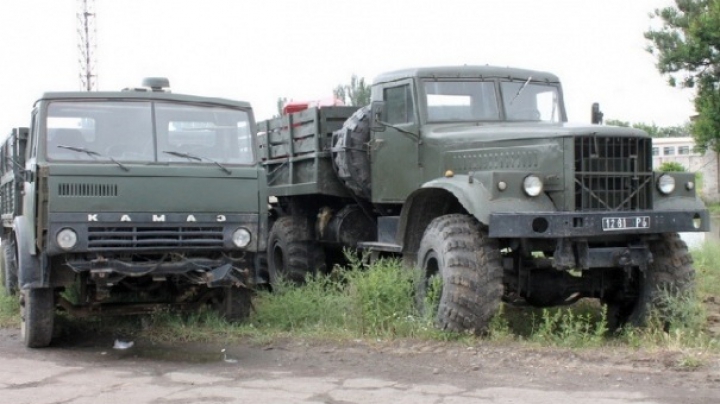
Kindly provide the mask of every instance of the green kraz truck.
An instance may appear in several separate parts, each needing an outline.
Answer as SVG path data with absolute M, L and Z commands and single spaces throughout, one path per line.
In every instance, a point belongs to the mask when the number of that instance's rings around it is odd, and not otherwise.
M 162 307 L 194 309 L 209 305 L 231 320 L 245 317 L 250 311 L 249 285 L 259 252 L 265 252 L 267 197 L 261 196 L 264 173 L 255 162 L 255 123 L 250 105 L 244 102 L 169 93 L 167 79 L 155 78 L 146 80 L 146 87 L 114 92 L 61 92 L 44 94 L 34 105 L 30 128 L 16 128 L 0 148 L 3 265 L 6 291 L 20 294 L 23 340 L 28 347 L 45 347 L 51 342 L 56 308 L 77 315 L 142 313 Z
M 691 289 L 694 274 L 688 249 L 677 233 L 708 231 L 708 213 L 697 197 L 693 173 L 663 173 L 652 170 L 652 139 L 640 130 L 591 124 L 567 124 L 561 84 L 557 76 L 541 71 L 485 66 L 461 66 L 401 70 L 381 75 L 372 83 L 372 105 L 364 108 L 337 107 L 313 108 L 259 123 L 260 152 L 267 175 L 269 195 L 277 198 L 275 219 L 268 240 L 268 270 L 271 283 L 281 276 L 296 280 L 329 266 L 344 247 L 363 250 L 371 256 L 396 255 L 419 272 L 418 299 L 424 296 L 429 285 L 442 284 L 436 317 L 440 328 L 483 333 L 502 302 L 543 307 L 571 304 L 581 298 L 597 298 L 607 305 L 610 326 L 642 322 L 664 288 L 675 294 Z M 602 114 L 595 105 L 593 116 Z

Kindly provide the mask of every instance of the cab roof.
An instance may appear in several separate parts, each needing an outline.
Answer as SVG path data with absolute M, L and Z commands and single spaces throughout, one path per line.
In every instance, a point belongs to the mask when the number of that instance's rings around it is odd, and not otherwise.
M 428 67 L 411 68 L 384 73 L 376 77 L 374 84 L 380 84 L 414 77 L 431 79 L 436 78 L 506 78 L 526 80 L 531 77 L 535 81 L 541 81 L 553 83 L 559 83 L 559 78 L 555 75 L 551 73 L 540 71 L 507 67 L 502 67 L 486 65 L 482 66 L 472 66 L 464 65 L 462 66 L 450 66 Z
M 69 100 L 101 100 L 114 101 L 125 100 L 148 101 L 170 101 L 201 104 L 210 104 L 238 108 L 251 109 L 250 103 L 222 98 L 208 97 L 172 93 L 168 92 L 146 91 L 135 89 L 128 89 L 130 90 L 103 92 L 46 92 L 36 102 L 46 101 Z

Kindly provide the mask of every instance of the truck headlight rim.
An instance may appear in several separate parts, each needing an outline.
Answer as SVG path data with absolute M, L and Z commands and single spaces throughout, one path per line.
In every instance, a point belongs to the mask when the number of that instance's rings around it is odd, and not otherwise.
M 675 179 L 672 175 L 666 174 L 662 174 L 664 175 L 659 176 L 657 180 L 657 188 L 659 192 L 665 195 L 671 194 L 675 189 L 676 183 Z
M 541 194 L 543 190 L 543 183 L 541 179 L 536 175 L 529 175 L 524 178 L 523 183 L 523 189 L 526 194 L 531 197 L 537 196 Z
M 65 250 L 70 250 L 77 245 L 78 238 L 77 234 L 73 229 L 69 228 L 63 228 L 57 233 L 56 237 L 56 241 L 59 247 Z
M 250 231 L 242 227 L 235 230 L 232 235 L 232 240 L 233 244 L 237 247 L 242 248 L 246 247 L 250 242 L 252 238 Z

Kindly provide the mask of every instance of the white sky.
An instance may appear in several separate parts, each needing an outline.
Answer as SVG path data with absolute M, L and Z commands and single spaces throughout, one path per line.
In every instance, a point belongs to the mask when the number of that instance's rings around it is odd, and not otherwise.
M 416 66 L 479 64 L 519 67 L 550 71 L 561 77 L 570 121 L 589 122 L 591 102 L 600 102 L 606 118 L 658 124 L 662 126 L 683 124 L 693 114 L 692 91 L 670 88 L 654 67 L 654 57 L 646 52 L 643 32 L 657 22 L 649 18 L 650 11 L 673 3 L 669 0 L 325 0 L 96 0 L 99 90 L 113 90 L 139 85 L 144 76 L 168 76 L 174 92 L 231 98 L 252 102 L 258 121 L 274 115 L 278 96 L 296 100 L 327 98 L 336 85 L 348 82 L 353 73 L 370 80 L 384 71 Z M 77 0 L 0 0 L 0 138 L 14 126 L 28 126 L 31 106 L 43 91 L 79 90 L 78 37 L 76 33 Z

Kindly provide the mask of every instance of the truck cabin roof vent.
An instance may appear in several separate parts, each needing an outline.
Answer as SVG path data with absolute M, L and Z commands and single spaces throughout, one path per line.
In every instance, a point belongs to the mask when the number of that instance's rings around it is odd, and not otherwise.
M 149 88 L 153 92 L 169 92 L 170 84 L 168 79 L 164 77 L 149 77 L 142 80 L 142 87 Z
M 147 92 L 149 91 L 156 92 L 170 92 L 169 87 L 170 87 L 169 80 L 163 77 L 149 77 L 142 80 L 142 87 L 130 87 L 122 89 L 122 91 Z

